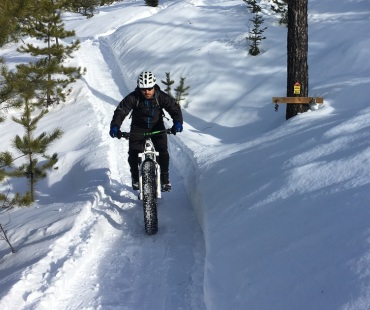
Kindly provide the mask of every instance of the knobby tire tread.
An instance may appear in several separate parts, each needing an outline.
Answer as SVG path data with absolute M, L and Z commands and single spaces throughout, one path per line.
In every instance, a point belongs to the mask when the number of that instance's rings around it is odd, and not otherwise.
M 147 160 L 143 163 L 142 170 L 142 180 L 143 198 L 144 220 L 145 230 L 148 235 L 152 235 L 157 233 L 158 229 L 157 207 L 156 188 L 156 169 L 155 164 L 152 160 Z

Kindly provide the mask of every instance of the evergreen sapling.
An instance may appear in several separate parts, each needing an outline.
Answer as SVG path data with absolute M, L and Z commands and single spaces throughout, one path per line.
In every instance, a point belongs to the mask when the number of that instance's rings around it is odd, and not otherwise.
M 174 85 L 174 80 L 171 80 L 170 73 L 171 72 L 166 72 L 165 74 L 166 76 L 166 80 L 164 81 L 165 80 L 160 81 L 166 86 L 166 89 L 164 90 L 168 95 L 172 96 L 171 91 L 171 87 L 173 83 Z
M 175 96 L 174 98 L 172 94 L 171 92 L 172 88 L 171 87 L 174 82 L 171 78 L 170 76 L 170 72 L 166 73 L 166 81 L 162 80 L 161 82 L 166 86 L 165 92 L 169 95 L 175 99 L 176 103 L 180 105 L 181 105 L 181 102 L 185 100 L 185 96 L 189 94 L 185 92 L 191 87 L 189 86 L 185 86 L 185 78 L 181 77 L 180 76 L 180 81 L 178 86 L 175 89 Z
M 254 28 L 250 31 L 248 38 L 249 42 L 250 40 L 250 45 L 249 54 L 253 56 L 259 55 L 260 53 L 259 45 L 260 45 L 262 40 L 266 39 L 266 37 L 262 36 L 263 32 L 267 29 L 267 27 L 261 28 L 261 24 L 263 24 L 264 20 L 262 16 L 258 13 L 255 13 L 253 18 L 251 20 L 253 24 Z
M 185 88 L 185 78 L 181 77 L 180 78 L 180 82 L 178 86 L 175 90 L 175 99 L 178 105 L 179 103 L 180 107 L 183 100 L 184 101 L 185 100 L 185 96 L 189 95 L 188 94 L 186 91 L 190 88 L 190 86 L 186 86 Z
M 0 164 L 6 165 L 8 169 L 4 172 L 5 176 L 18 178 L 25 177 L 28 181 L 29 186 L 27 191 L 23 196 L 19 193 L 15 194 L 12 202 L 21 205 L 29 205 L 35 201 L 35 192 L 37 182 L 47 176 L 47 170 L 53 167 L 56 163 L 58 159 L 56 153 L 50 156 L 46 154 L 48 147 L 57 139 L 61 137 L 62 132 L 59 128 L 55 129 L 49 134 L 43 132 L 35 137 L 35 131 L 37 128 L 37 124 L 43 116 L 47 113 L 46 109 L 42 110 L 35 115 L 31 115 L 36 111 L 28 99 L 25 99 L 22 116 L 18 118 L 13 115 L 12 120 L 22 126 L 25 132 L 22 138 L 18 134 L 12 142 L 14 149 L 21 155 L 17 158 L 23 157 L 27 158 L 24 163 L 17 167 L 13 164 L 16 159 L 10 152 L 3 152 L 0 156 Z M 5 200 L 4 195 L 0 199 Z
M 258 46 L 260 45 L 262 40 L 266 39 L 266 37 L 262 36 L 262 34 L 267 28 L 268 27 L 262 28 L 261 27 L 262 23 L 263 25 L 264 20 L 260 13 L 262 10 L 258 0 L 242 0 L 246 3 L 250 13 L 254 14 L 253 18 L 249 20 L 253 23 L 253 28 L 249 33 L 248 37 L 246 38 L 250 43 L 249 54 L 253 56 L 260 54 L 260 51 Z

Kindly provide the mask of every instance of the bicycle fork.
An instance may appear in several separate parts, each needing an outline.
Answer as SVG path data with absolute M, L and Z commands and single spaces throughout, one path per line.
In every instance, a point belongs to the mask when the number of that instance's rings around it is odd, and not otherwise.
M 157 152 L 151 148 L 151 143 L 149 143 L 145 145 L 145 147 L 144 152 L 138 154 L 140 164 L 139 165 L 139 193 L 138 198 L 139 200 L 143 200 L 143 191 L 142 172 L 142 168 L 145 161 L 152 161 L 155 165 L 155 171 L 156 193 L 156 198 L 161 198 L 161 190 L 160 171 L 160 167 L 158 163 L 156 161 L 156 157 L 159 156 L 159 152 Z

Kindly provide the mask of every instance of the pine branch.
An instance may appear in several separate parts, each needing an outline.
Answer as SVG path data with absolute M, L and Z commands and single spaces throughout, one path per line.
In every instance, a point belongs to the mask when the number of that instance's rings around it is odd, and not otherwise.
M 8 152 L 2 152 L 4 153 L 0 153 L 0 164 L 3 164 L 0 167 L 0 168 L 9 167 L 13 164 L 12 163 L 18 159 L 28 155 L 28 154 L 21 155 L 15 158 L 13 158 L 11 154 Z

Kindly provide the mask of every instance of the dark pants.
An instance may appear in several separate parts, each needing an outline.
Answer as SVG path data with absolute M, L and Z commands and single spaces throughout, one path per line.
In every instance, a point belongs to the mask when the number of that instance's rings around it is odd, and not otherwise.
M 145 139 L 142 134 L 149 131 L 147 129 L 143 129 L 138 127 L 131 127 L 129 142 L 128 162 L 130 166 L 130 169 L 132 176 L 138 176 L 138 165 L 139 163 L 138 154 L 144 151 L 144 143 Z M 159 134 L 151 137 L 155 148 L 158 153 L 159 151 L 159 157 L 157 157 L 157 161 L 161 169 L 161 173 L 168 173 L 169 167 L 169 156 L 167 142 L 167 134 Z M 162 123 L 152 129 L 152 131 L 166 129 Z

